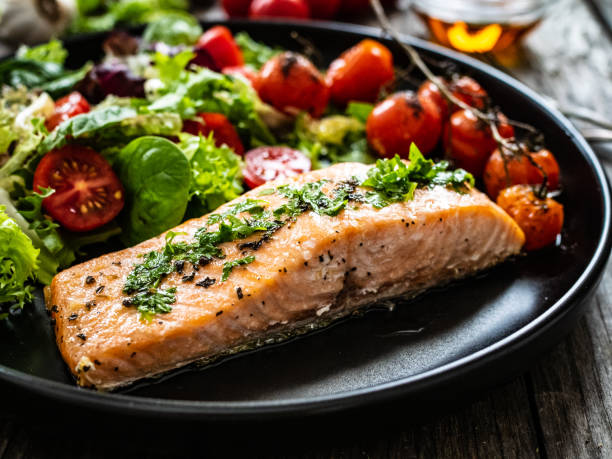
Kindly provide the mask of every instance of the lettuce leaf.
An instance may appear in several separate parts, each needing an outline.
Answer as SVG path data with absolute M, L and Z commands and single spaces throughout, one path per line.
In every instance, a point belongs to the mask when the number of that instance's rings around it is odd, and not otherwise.
M 360 162 L 368 164 L 374 162 L 374 157 L 370 154 L 367 142 L 364 123 L 353 117 L 341 115 L 333 115 L 317 120 L 304 114 L 297 118 L 293 132 L 289 138 L 289 144 L 293 147 L 300 150 L 310 158 L 314 168 L 326 167 L 332 164 L 342 162 Z
M 278 48 L 273 48 L 254 40 L 245 32 L 240 32 L 234 36 L 237 45 L 241 49 L 245 64 L 250 66 L 258 70 L 270 59 L 281 52 L 283 51 Z
M 190 162 L 192 173 L 190 192 L 191 199 L 188 210 L 188 216 L 199 216 L 212 211 L 221 205 L 243 194 L 241 169 L 242 171 L 242 162 L 240 157 L 234 153 L 232 149 L 223 144 L 220 148 L 216 146 L 212 134 L 208 137 L 196 136 L 184 133 L 179 136 L 180 140 L 179 146 L 183 151 Z
M 50 62 L 63 65 L 68 55 L 67 51 L 59 40 L 53 39 L 48 42 L 34 47 L 30 47 L 23 45 L 19 48 L 16 54 L 18 57 L 43 62 Z
M 164 15 L 148 24 L 143 34 L 142 39 L 145 44 L 157 42 L 162 42 L 172 46 L 181 45 L 193 45 L 203 33 L 202 29 L 196 18 L 188 14 L 176 12 Z
M 7 304 L 12 308 L 21 308 L 32 299 L 32 286 L 28 283 L 34 279 L 34 274 L 37 269 L 37 259 L 39 252 L 33 245 L 31 240 L 22 231 L 17 223 L 8 216 L 4 207 L 0 205 L 0 304 Z M 6 318 L 7 312 L 1 312 L 0 319 Z

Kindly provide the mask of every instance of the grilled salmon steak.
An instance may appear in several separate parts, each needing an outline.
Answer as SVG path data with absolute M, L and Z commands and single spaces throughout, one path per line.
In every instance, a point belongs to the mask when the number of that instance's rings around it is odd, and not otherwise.
M 353 177 L 365 175 L 371 166 L 347 163 L 262 185 L 216 210 L 215 214 L 232 219 L 223 230 L 219 219 L 207 216 L 187 221 L 169 232 L 126 249 L 96 258 L 58 273 L 46 291 L 46 302 L 55 321 L 56 340 L 62 355 L 80 385 L 106 390 L 129 384 L 141 378 L 153 377 L 195 361 L 205 362 L 320 327 L 376 301 L 401 295 L 413 296 L 433 286 L 464 277 L 494 265 L 520 251 L 525 239 L 522 231 L 509 216 L 483 194 L 468 186 L 462 193 L 445 186 L 417 187 L 411 200 L 375 205 L 364 199 L 368 191 L 356 185 Z M 283 191 L 315 183 L 329 197 L 326 201 L 314 192 L 296 200 Z M 205 233 L 197 247 L 185 248 L 200 236 L 201 227 L 215 234 L 217 246 Z M 260 229 L 240 233 L 239 222 Z M 340 187 L 345 194 L 331 202 Z M 240 238 L 226 236 L 233 230 Z M 269 221 L 261 227 L 262 215 Z M 322 205 L 326 211 L 314 211 Z

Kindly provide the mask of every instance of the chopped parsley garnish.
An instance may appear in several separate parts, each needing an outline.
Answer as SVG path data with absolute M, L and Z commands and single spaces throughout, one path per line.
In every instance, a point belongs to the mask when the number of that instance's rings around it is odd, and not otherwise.
M 356 179 L 339 182 L 327 193 L 323 191 L 324 185 L 330 182 L 325 180 L 298 185 L 283 185 L 266 194 L 277 193 L 287 198 L 286 202 L 273 210 L 266 210 L 269 202 L 255 199 L 246 199 L 230 206 L 225 212 L 210 215 L 205 226 L 197 230 L 191 242 L 174 242 L 177 233 L 167 232 L 165 247 L 160 251 L 153 251 L 143 255 L 143 262 L 136 265 L 127 278 L 123 289 L 124 293 L 131 296 L 124 301 L 125 306 L 136 306 L 143 319 L 148 320 L 155 314 L 170 312 L 175 301 L 175 288 L 160 290 L 159 286 L 164 277 L 175 271 L 182 275 L 186 261 L 193 265 L 193 273 L 188 276 L 192 279 L 198 269 L 212 260 L 225 258 L 225 254 L 219 246 L 224 243 L 245 239 L 256 233 L 263 233 L 260 239 L 239 244 L 239 250 L 256 250 L 278 230 L 301 214 L 310 211 L 330 217 L 336 216 L 351 202 L 366 202 L 379 209 L 392 203 L 412 200 L 417 187 L 449 186 L 459 193 L 475 183 L 472 175 L 462 169 L 450 170 L 447 161 L 436 163 L 423 157 L 417 147 L 413 143 L 410 153 L 410 163 L 406 164 L 398 157 L 377 161 L 376 165 L 368 170 L 366 178 L 359 183 Z M 251 263 L 256 259 L 251 255 L 243 258 L 224 262 L 221 282 L 228 279 L 234 267 Z M 356 190 L 358 186 L 369 188 L 364 195 Z M 243 213 L 249 213 L 247 217 L 237 217 Z M 209 225 L 216 225 L 217 229 L 209 229 Z
M 378 160 L 375 166 L 368 170 L 367 178 L 359 184 L 364 187 L 368 187 L 374 190 L 366 193 L 366 201 L 378 208 L 384 207 L 394 202 L 401 202 L 411 200 L 417 187 L 427 186 L 431 187 L 439 185 L 452 187 L 456 191 L 461 191 L 465 189 L 467 182 L 470 186 L 474 186 L 474 177 L 463 169 L 449 170 L 449 164 L 446 160 L 435 163 L 431 160 L 425 159 L 415 144 L 412 143 L 409 156 L 410 164 L 404 163 L 397 154 L 393 159 Z
M 255 256 L 248 256 L 243 258 L 227 262 L 225 262 L 223 266 L 223 270 L 222 281 L 226 281 L 231 273 L 234 267 L 242 265 L 250 264 L 255 260 Z

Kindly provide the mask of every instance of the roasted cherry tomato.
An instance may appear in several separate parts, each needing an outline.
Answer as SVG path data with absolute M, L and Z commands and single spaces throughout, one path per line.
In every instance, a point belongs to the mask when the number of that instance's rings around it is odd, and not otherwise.
M 284 52 L 268 60 L 260 70 L 254 82 L 254 86 L 263 101 L 286 113 L 295 115 L 300 111 L 308 111 L 313 117 L 319 117 L 327 106 L 329 98 L 329 89 L 323 77 L 310 61 L 301 55 L 290 52 Z
M 68 119 L 80 114 L 90 112 L 90 106 L 86 99 L 78 92 L 75 91 L 59 99 L 55 103 L 55 108 L 53 114 L 45 120 L 45 125 L 48 131 L 54 130 L 59 124 Z
M 343 53 L 330 64 L 326 78 L 330 87 L 332 100 L 341 106 L 351 101 L 375 102 L 382 88 L 394 80 L 393 58 L 391 52 L 383 45 L 373 40 L 366 39 Z
M 222 7 L 225 11 L 230 17 L 247 17 L 252 0 L 222 0 Z
M 310 16 L 314 19 L 330 19 L 336 14 L 340 7 L 341 0 L 305 0 L 308 4 L 310 12 Z
M 267 182 L 278 178 L 294 176 L 311 170 L 311 161 L 301 152 L 287 147 L 275 146 L 264 146 L 248 151 L 245 156 L 245 166 L 243 170 L 243 177 L 246 184 L 249 188 L 254 188 Z
M 483 177 L 487 192 L 491 199 L 496 199 L 500 191 L 505 188 L 513 185 L 522 184 L 541 184 L 543 180 L 543 174 L 529 159 L 526 155 L 529 155 L 533 161 L 541 167 L 547 176 L 547 184 L 548 188 L 553 190 L 558 188 L 559 184 L 559 176 L 560 170 L 557 161 L 550 151 L 543 149 L 536 152 L 525 152 L 525 156 L 516 154 L 506 156 L 506 165 L 499 149 L 496 149 L 489 158 L 485 167 Z
M 469 105 L 479 109 L 483 109 L 487 106 L 488 95 L 484 89 L 472 78 L 466 76 L 462 76 L 449 82 L 439 77 L 438 81 L 446 86 L 455 97 Z M 454 105 L 450 108 L 450 104 L 442 94 L 439 89 L 432 81 L 426 80 L 419 89 L 418 94 L 420 99 L 428 99 L 437 106 L 444 121 L 448 118 L 451 112 L 458 110 L 460 107 Z
M 40 187 L 55 189 L 53 194 L 42 201 L 42 206 L 50 216 L 68 230 L 80 232 L 89 231 L 99 227 L 107 223 L 117 216 L 124 204 L 124 190 L 119 180 L 109 164 L 102 156 L 89 148 L 75 145 L 68 145 L 59 149 L 51 151 L 44 156 L 35 170 L 33 182 L 34 190 L 38 191 Z
M 252 84 L 256 80 L 257 72 L 251 68 L 247 66 L 233 66 L 231 67 L 225 67 L 222 72 L 223 73 L 229 75 L 244 77 L 246 79 Z
M 455 162 L 457 166 L 465 169 L 478 177 L 482 176 L 483 169 L 489 157 L 497 145 L 490 128 L 486 123 L 478 119 L 471 111 L 461 110 L 452 114 L 444 129 L 443 140 L 445 151 Z M 498 130 L 502 138 L 509 138 L 514 136 L 514 128 L 507 123 L 507 118 L 502 114 L 498 114 Z
M 408 157 L 411 144 L 414 142 L 423 154 L 428 154 L 435 146 L 439 140 L 442 127 L 440 115 L 436 108 L 427 106 L 429 102 L 421 103 L 415 93 L 411 91 L 397 92 L 376 105 L 366 121 L 366 133 L 369 144 L 383 157 L 391 157 L 397 154 L 404 158 Z
M 250 6 L 249 13 L 249 18 L 282 17 L 304 19 L 308 19 L 310 16 L 310 11 L 307 2 L 304 0 L 253 0 Z
M 521 228 L 525 234 L 526 240 L 524 248 L 529 251 L 539 249 L 554 243 L 563 226 L 564 216 L 563 206 L 551 198 L 542 199 L 537 197 L 529 185 L 516 185 L 502 190 L 497 198 L 497 204 L 509 214 Z
M 220 146 L 224 144 L 231 148 L 236 153 L 240 155 L 244 155 L 244 148 L 236 129 L 224 115 L 219 113 L 200 113 L 197 120 L 185 120 L 183 123 L 183 131 L 195 135 L 201 134 L 207 137 L 212 131 L 216 146 Z
M 196 64 L 198 57 L 198 53 L 202 53 L 213 62 L 212 70 L 222 70 L 227 67 L 242 66 L 244 63 L 242 53 L 235 41 L 229 29 L 224 26 L 214 26 L 205 32 L 199 39 L 194 48 L 196 55 Z

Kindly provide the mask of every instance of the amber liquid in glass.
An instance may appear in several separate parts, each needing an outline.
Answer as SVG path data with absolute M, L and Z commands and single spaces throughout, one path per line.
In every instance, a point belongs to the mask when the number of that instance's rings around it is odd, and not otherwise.
M 539 20 L 524 24 L 505 24 L 501 23 L 483 24 L 472 24 L 459 21 L 454 23 L 441 20 L 420 12 L 419 15 L 427 26 L 435 40 L 441 44 L 463 52 L 472 53 L 498 52 L 515 45 L 540 22 Z

